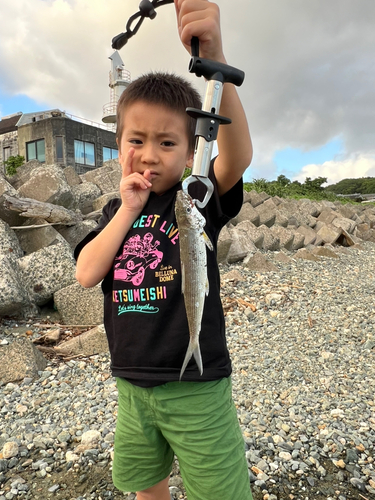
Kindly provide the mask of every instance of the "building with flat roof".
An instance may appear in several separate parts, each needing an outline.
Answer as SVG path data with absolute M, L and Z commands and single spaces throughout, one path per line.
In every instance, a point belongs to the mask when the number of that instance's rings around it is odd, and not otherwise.
M 96 123 L 70 115 L 57 109 L 30 113 L 18 113 L 3 117 L 0 121 L 0 165 L 11 156 L 21 155 L 28 161 L 36 159 L 42 163 L 51 164 L 59 164 L 63 166 L 73 166 L 77 173 L 81 174 L 101 166 L 104 161 L 118 157 L 118 151 L 115 136 L 111 126 Z

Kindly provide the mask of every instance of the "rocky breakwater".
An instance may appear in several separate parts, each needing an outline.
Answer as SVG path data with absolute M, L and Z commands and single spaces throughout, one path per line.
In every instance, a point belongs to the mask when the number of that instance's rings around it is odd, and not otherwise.
M 96 224 L 103 206 L 112 198 L 119 196 L 118 189 L 121 172 L 117 160 L 111 160 L 102 167 L 79 176 L 72 167 L 62 168 L 55 165 L 42 165 L 37 161 L 30 162 L 19 168 L 16 175 L 8 178 L 0 177 L 0 315 L 14 316 L 37 312 L 40 307 L 53 301 L 65 323 L 88 324 L 100 324 L 102 316 L 99 287 L 90 291 L 82 289 L 75 281 L 72 249 Z M 364 240 L 374 240 L 375 208 L 364 205 L 345 205 L 338 203 L 283 199 L 254 191 L 245 194 L 244 203 L 240 214 L 223 229 L 219 240 L 218 261 L 233 263 L 259 257 L 259 252 L 285 250 L 294 252 L 297 258 L 312 258 L 310 252 L 319 254 L 325 245 L 351 246 Z
M 48 305 L 58 310 L 61 324 L 74 325 L 101 325 L 103 316 L 101 285 L 86 290 L 75 281 L 75 266 L 73 251 L 75 245 L 95 227 L 105 204 L 111 199 L 119 196 L 118 188 L 121 176 L 121 169 L 117 159 L 105 163 L 102 167 L 79 176 L 72 167 L 63 168 L 57 165 L 43 165 L 36 161 L 30 162 L 19 168 L 15 176 L 5 178 L 0 176 L 0 316 L 23 317 L 38 314 L 44 306 Z M 241 211 L 221 232 L 218 245 L 218 262 L 233 264 L 241 261 L 248 269 L 261 270 L 273 269 L 266 259 L 266 252 L 289 253 L 296 259 L 317 260 L 322 256 L 328 256 L 337 247 L 354 247 L 364 241 L 375 241 L 375 208 L 367 205 L 345 205 L 338 202 L 284 199 L 253 191 L 244 193 L 244 201 Z

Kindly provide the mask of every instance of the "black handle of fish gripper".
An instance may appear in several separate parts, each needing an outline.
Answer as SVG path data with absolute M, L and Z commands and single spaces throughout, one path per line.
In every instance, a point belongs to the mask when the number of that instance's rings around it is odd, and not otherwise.
M 192 57 L 199 57 L 199 38 L 195 36 L 191 38 L 191 53 Z
M 189 65 L 189 72 L 196 74 L 197 78 L 202 76 L 207 80 L 216 80 L 224 83 L 228 82 L 240 87 L 245 79 L 245 74 L 243 71 L 223 63 L 199 57 L 199 37 L 192 37 L 191 42 L 191 54 L 192 56 Z

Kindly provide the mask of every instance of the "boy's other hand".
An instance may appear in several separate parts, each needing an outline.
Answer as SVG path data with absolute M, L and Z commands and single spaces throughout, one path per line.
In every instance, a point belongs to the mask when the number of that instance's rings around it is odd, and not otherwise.
M 191 52 L 191 40 L 193 36 L 199 37 L 200 45 L 200 57 L 224 63 L 227 63 L 223 54 L 220 23 L 220 14 L 219 7 L 214 3 L 207 0 L 174 0 L 176 11 L 179 35 L 183 44 L 190 54 Z
M 120 183 L 120 193 L 123 207 L 128 210 L 138 213 L 142 210 L 148 199 L 152 185 L 150 181 L 151 173 L 148 169 L 143 172 L 143 174 L 137 172 L 133 172 L 132 165 L 135 151 L 134 148 L 130 148 L 125 156 L 120 155 L 120 161 L 122 168 L 122 177 Z

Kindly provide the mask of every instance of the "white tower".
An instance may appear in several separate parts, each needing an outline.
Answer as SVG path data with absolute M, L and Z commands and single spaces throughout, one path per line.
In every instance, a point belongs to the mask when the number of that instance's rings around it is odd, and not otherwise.
M 124 64 L 117 50 L 109 58 L 111 61 L 111 70 L 109 74 L 110 100 L 111 101 L 103 106 L 103 113 L 102 122 L 110 124 L 116 124 L 116 111 L 117 103 L 122 93 L 131 82 L 131 77 L 130 72 L 124 69 Z

